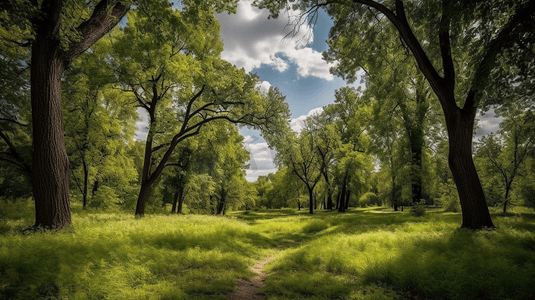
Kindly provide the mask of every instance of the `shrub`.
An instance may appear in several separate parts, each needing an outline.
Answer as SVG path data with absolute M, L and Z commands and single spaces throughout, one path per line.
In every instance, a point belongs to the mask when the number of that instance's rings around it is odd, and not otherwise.
M 455 184 L 451 181 L 447 183 L 449 184 L 444 185 L 443 188 L 443 193 L 441 197 L 440 198 L 440 202 L 442 203 L 445 212 L 460 212 L 461 210 L 460 202 L 457 190 Z
M 365 207 L 375 205 L 379 205 L 382 203 L 381 202 L 379 198 L 375 193 L 371 192 L 368 192 L 364 194 L 359 198 L 359 206 L 361 207 Z
M 425 215 L 426 211 L 424 207 L 420 205 L 416 206 L 414 206 L 411 210 L 411 214 L 414 216 L 420 217 Z

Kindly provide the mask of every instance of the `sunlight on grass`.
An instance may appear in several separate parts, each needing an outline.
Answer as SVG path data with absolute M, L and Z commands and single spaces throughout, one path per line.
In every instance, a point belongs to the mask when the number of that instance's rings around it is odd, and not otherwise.
M 381 208 L 351 210 L 345 213 L 319 212 L 313 215 L 289 210 L 233 212 L 227 217 L 188 215 L 153 215 L 137 220 L 131 214 L 79 211 L 73 213 L 74 231 L 22 235 L 20 230 L 32 222 L 31 204 L 1 204 L 17 212 L 2 215 L 0 247 L 0 299 L 227 299 L 227 293 L 235 289 L 237 278 L 248 279 L 253 275 L 248 266 L 273 253 L 276 257 L 266 267 L 266 286 L 262 291 L 271 299 L 402 299 L 406 298 L 459 299 L 531 299 L 535 292 L 533 277 L 535 273 L 535 212 L 519 209 L 506 216 L 494 212 L 493 217 L 498 230 L 473 232 L 459 229 L 460 215 L 453 213 L 429 213 L 422 217 L 414 217 L 407 211 L 403 213 L 383 213 Z

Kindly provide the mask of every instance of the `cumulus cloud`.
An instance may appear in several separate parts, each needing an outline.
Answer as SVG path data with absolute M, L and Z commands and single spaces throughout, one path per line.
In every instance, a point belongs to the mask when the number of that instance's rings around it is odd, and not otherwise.
M 269 148 L 266 142 L 253 143 L 256 141 L 261 139 L 257 137 L 249 136 L 245 136 L 243 142 L 244 146 L 250 153 L 250 159 L 248 163 L 251 166 L 246 171 L 246 179 L 249 181 L 254 181 L 259 177 L 257 176 L 266 175 L 270 173 L 274 173 L 278 170 L 274 163 L 274 159 L 276 155 L 276 151 Z
M 296 118 L 291 120 L 290 126 L 292 130 L 298 133 L 303 129 L 305 125 L 304 122 L 307 117 L 314 115 L 319 114 L 323 111 L 322 107 L 311 109 L 307 115 L 302 115 Z
M 260 91 L 264 93 L 267 93 L 272 85 L 267 81 L 262 81 L 262 83 L 260 85 Z
M 295 36 L 288 34 L 295 28 L 291 20 L 295 20 L 300 12 L 293 11 L 281 14 L 278 19 L 268 19 L 269 12 L 265 10 L 260 10 L 252 6 L 252 0 L 241 0 L 236 14 L 216 14 L 221 26 L 221 33 L 225 46 L 222 58 L 249 72 L 263 65 L 268 65 L 282 73 L 289 68 L 289 63 L 296 63 L 298 74 L 303 77 L 312 76 L 329 80 L 335 78 L 329 72 L 330 65 L 322 60 L 322 54 L 306 46 L 312 42 L 311 28 L 305 24 L 298 26 L 296 30 L 299 34 Z

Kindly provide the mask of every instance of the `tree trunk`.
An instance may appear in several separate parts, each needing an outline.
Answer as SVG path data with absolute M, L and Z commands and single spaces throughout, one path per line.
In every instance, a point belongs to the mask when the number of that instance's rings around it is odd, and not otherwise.
M 87 202 L 88 188 L 88 173 L 89 173 L 86 161 L 85 162 L 85 158 L 82 158 L 84 175 L 83 197 L 83 209 L 86 209 Z
M 471 229 L 494 228 L 487 205 L 485 197 L 472 157 L 472 144 L 473 128 L 475 116 L 475 108 L 470 112 L 459 109 L 452 112 L 445 111 L 446 122 L 448 130 L 449 142 L 449 157 L 448 161 L 459 196 L 461 205 L 463 221 L 461 227 Z
M 411 150 L 411 179 L 412 201 L 414 203 L 419 203 L 422 198 L 422 176 L 421 178 L 422 163 L 423 134 L 421 129 L 422 128 L 418 128 L 417 132 L 413 132 L 410 138 Z
M 176 213 L 176 211 L 178 200 L 179 194 L 178 189 L 177 189 L 174 194 L 173 199 L 171 213 Z
M 179 190 L 178 204 L 177 213 L 182 213 L 183 205 L 185 199 L 184 190 L 184 186 L 181 186 Z
M 350 190 L 347 190 L 345 205 L 345 210 L 347 210 L 349 208 L 349 204 L 351 192 Z
M 148 198 L 150 190 L 151 184 L 143 183 L 142 182 L 138 198 L 135 213 L 136 217 L 140 217 L 144 216 L 144 214 L 145 204 Z
M 346 191 L 346 187 L 345 182 L 342 187 L 342 191 L 341 191 L 339 200 L 338 209 L 339 212 L 344 212 L 345 210 L 345 205 Z
M 309 213 L 312 214 L 314 213 L 314 206 L 313 208 L 314 202 L 313 189 L 308 186 L 307 187 L 309 195 Z
M 31 73 L 31 99 L 33 138 L 32 171 L 33 196 L 35 201 L 36 220 L 35 227 L 41 227 L 49 229 L 59 229 L 71 224 L 71 218 L 69 194 L 69 162 L 65 148 L 62 111 L 61 88 L 61 78 L 64 68 L 61 56 L 59 41 L 51 37 L 47 37 L 45 32 L 37 32 L 32 48 Z
M 511 183 L 510 183 L 506 185 L 506 189 L 504 197 L 503 214 L 505 215 L 507 212 L 507 207 L 509 200 L 509 195 L 511 187 L 512 180 Z
M 344 176 L 344 178 L 342 184 L 342 190 L 340 195 L 340 199 L 338 201 L 338 211 L 340 212 L 344 212 L 345 210 L 345 206 L 347 187 L 347 181 L 348 177 L 347 172 Z

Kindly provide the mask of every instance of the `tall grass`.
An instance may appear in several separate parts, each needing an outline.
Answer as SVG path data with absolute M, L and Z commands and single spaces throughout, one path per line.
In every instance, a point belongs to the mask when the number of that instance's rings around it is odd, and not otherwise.
M 253 275 L 248 266 L 271 253 L 276 257 L 267 267 L 266 287 L 262 291 L 272 299 L 532 299 L 535 294 L 535 215 L 532 210 L 519 210 L 507 216 L 492 215 L 499 230 L 474 232 L 459 229 L 460 214 L 433 212 L 421 217 L 411 216 L 410 212 L 381 214 L 382 209 L 357 209 L 342 214 L 335 212 L 321 212 L 311 215 L 290 210 L 234 212 L 228 217 L 170 215 L 161 214 L 138 219 L 126 213 L 99 213 L 75 210 L 73 214 L 74 231 L 21 235 L 21 229 L 33 221 L 31 203 L 2 203 L 3 214 L 0 224 L 0 299 L 226 299 L 228 292 L 236 289 L 236 278 L 248 279 Z

